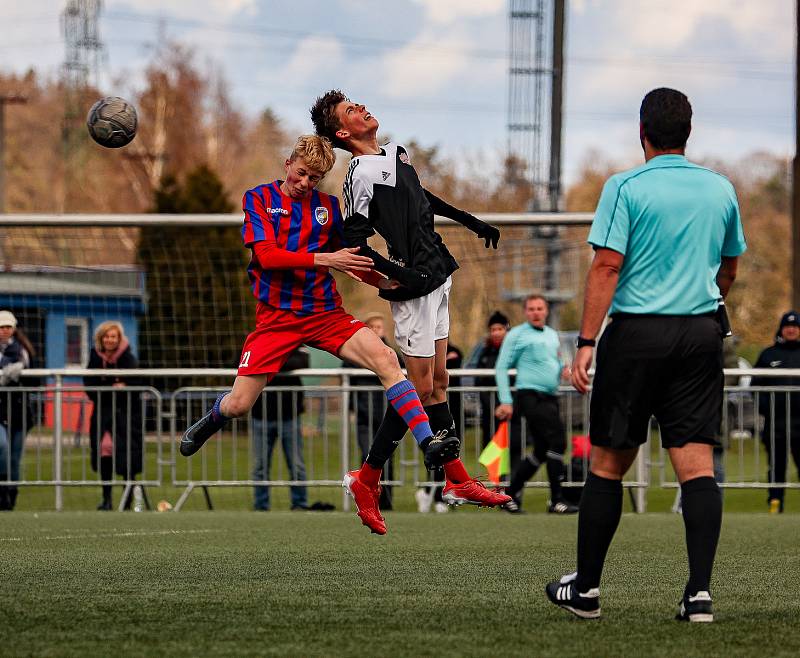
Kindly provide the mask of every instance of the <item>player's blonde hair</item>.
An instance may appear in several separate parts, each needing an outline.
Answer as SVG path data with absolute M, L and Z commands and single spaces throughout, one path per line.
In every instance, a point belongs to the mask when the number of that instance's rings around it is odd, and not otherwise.
M 112 320 L 106 321 L 100 324 L 95 331 L 94 336 L 95 347 L 98 353 L 102 353 L 104 350 L 102 342 L 104 336 L 110 331 L 114 329 L 118 331 L 120 338 L 120 342 L 126 339 L 126 338 L 122 324 L 119 321 Z
M 300 157 L 302 157 L 309 168 L 316 170 L 324 175 L 329 172 L 335 163 L 336 157 L 330 141 L 326 138 L 315 135 L 301 135 L 295 145 L 289 160 L 293 161 Z

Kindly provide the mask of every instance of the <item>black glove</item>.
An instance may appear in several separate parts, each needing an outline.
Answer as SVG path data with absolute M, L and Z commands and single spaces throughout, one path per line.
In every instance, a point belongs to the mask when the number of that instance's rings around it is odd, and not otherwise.
M 395 279 L 405 288 L 417 295 L 424 294 L 427 289 L 430 278 L 426 273 L 408 268 L 399 267 Z
M 482 222 L 475 232 L 478 237 L 485 239 L 485 248 L 489 248 L 490 244 L 494 249 L 497 249 L 500 236 L 500 231 L 494 226 Z

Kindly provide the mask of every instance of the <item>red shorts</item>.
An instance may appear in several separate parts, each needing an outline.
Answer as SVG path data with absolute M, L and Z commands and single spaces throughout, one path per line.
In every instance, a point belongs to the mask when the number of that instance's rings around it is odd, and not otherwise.
M 274 308 L 259 301 L 256 312 L 256 329 L 247 338 L 243 348 L 237 375 L 275 374 L 280 370 L 292 352 L 303 344 L 323 350 L 338 356 L 342 345 L 358 331 L 366 325 L 340 308 L 305 316 L 299 316 L 290 311 Z

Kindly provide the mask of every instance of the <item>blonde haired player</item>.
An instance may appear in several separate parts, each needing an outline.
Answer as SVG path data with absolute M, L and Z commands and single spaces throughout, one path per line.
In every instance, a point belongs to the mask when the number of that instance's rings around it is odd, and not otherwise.
M 286 178 L 258 186 L 246 192 L 243 199 L 243 243 L 252 253 L 248 274 L 254 296 L 258 299 L 255 330 L 245 340 L 233 389 L 220 395 L 208 413 L 185 431 L 180 444 L 181 455 L 191 456 L 230 419 L 244 415 L 250 410 L 264 387 L 280 369 L 293 351 L 304 344 L 324 350 L 374 372 L 384 386 L 389 403 L 396 408 L 420 441 L 433 439 L 429 423 L 413 385 L 402 374 L 396 354 L 380 340 L 376 334 L 344 310 L 330 268 L 360 279 L 359 274 L 372 270 L 373 260 L 358 254 L 359 248 L 342 248 L 343 222 L 338 199 L 314 189 L 335 163 L 335 155 L 328 139 L 313 135 L 300 136 L 285 165 Z M 377 507 L 378 483 L 366 485 L 348 473 L 344 484 L 354 497 L 362 523 L 378 534 L 386 534 L 385 522 Z M 383 278 L 376 285 L 389 288 L 395 285 Z

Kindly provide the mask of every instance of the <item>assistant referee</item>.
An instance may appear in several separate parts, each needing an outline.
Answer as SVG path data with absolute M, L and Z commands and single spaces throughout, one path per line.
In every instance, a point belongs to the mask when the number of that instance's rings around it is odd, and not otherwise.
M 573 386 L 581 393 L 587 392 L 595 340 L 610 306 L 611 320 L 597 346 L 596 371 L 590 408 L 591 468 L 580 504 L 576 572 L 546 586 L 549 601 L 583 618 L 600 618 L 599 586 L 605 557 L 620 520 L 623 496 L 622 479 L 648 435 L 649 418 L 655 416 L 681 487 L 690 576 L 679 605 L 678 620 L 713 621 L 710 580 L 721 525 L 723 500 L 713 476 L 712 448 L 717 440 L 722 410 L 724 307 L 719 308 L 735 277 L 738 257 L 746 248 L 735 190 L 724 176 L 688 161 L 684 154 L 691 127 L 692 108 L 684 93 L 661 87 L 646 94 L 640 109 L 640 138 L 646 162 L 640 167 L 612 176 L 603 188 L 588 240 L 596 251 L 587 279 L 581 330 L 572 375 Z

